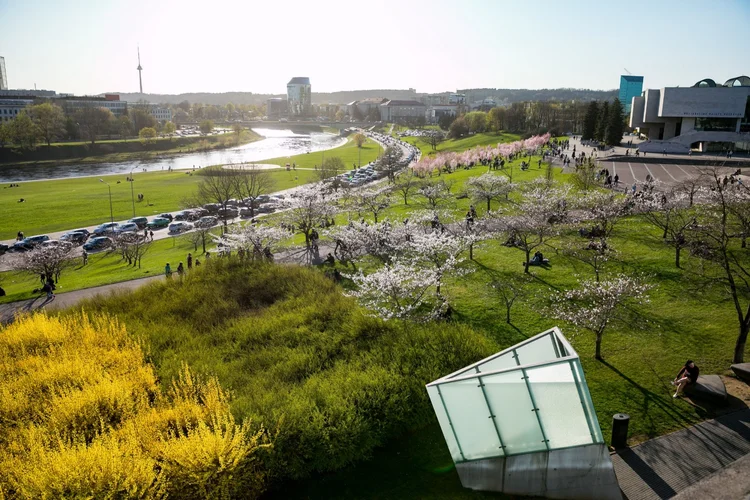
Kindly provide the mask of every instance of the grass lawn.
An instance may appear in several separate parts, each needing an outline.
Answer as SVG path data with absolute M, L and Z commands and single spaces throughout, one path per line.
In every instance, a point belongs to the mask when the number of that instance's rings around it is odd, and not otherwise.
M 459 152 L 479 146 L 485 146 L 489 145 L 494 146 L 500 143 L 512 142 L 520 139 L 519 134 L 506 133 L 502 132 L 500 133 L 480 133 L 459 139 L 450 139 L 440 143 L 437 147 L 437 151 L 433 151 L 431 146 L 419 137 L 403 137 L 402 139 L 417 146 L 425 155 L 446 152 Z
M 104 252 L 90 255 L 87 266 L 82 266 L 81 258 L 77 259 L 75 265 L 62 273 L 57 292 L 60 293 L 163 274 L 165 263 L 169 262 L 174 272 L 180 262 L 186 263 L 187 254 L 192 252 L 195 259 L 204 260 L 200 244 L 197 253 L 187 234 L 153 242 L 148 252 L 143 258 L 141 268 L 129 266 L 121 259 L 119 254 Z M 37 296 L 31 292 L 41 286 L 38 277 L 16 271 L 0 272 L 0 282 L 8 295 L 0 298 L 0 303 L 5 303 L 28 299 Z M 213 253 L 214 244 L 212 239 L 207 246 L 208 251 Z
M 289 164 L 295 163 L 298 168 L 307 168 L 311 169 L 322 164 L 323 158 L 337 157 L 341 158 L 347 171 L 353 167 L 353 165 L 361 161 L 362 166 L 378 158 L 382 151 L 381 146 L 376 142 L 368 138 L 362 147 L 361 154 L 353 140 L 349 138 L 346 143 L 340 147 L 330 150 L 307 153 L 292 156 L 275 158 L 258 162 L 274 164 L 282 166 Z
M 671 398 L 674 389 L 669 383 L 686 359 L 694 359 L 704 373 L 727 374 L 738 330 L 736 315 L 730 299 L 720 287 L 707 286 L 698 277 L 699 261 L 683 253 L 683 270 L 674 267 L 674 250 L 663 243 L 660 232 L 637 216 L 620 220 L 609 243 L 620 255 L 607 266 L 607 273 L 645 274 L 655 287 L 649 292 L 650 303 L 635 308 L 630 323 L 611 323 L 605 334 L 602 349 L 604 361 L 594 360 L 595 341 L 592 334 L 545 315 L 541 310 L 552 290 L 573 288 L 579 278 L 594 279 L 590 268 L 556 250 L 564 240 L 583 244 L 587 241 L 574 230 L 552 240 L 543 251 L 551 261 L 551 268 L 534 268 L 524 297 L 512 307 L 512 324 L 505 323 L 505 307 L 500 297 L 490 286 L 491 282 L 522 274 L 523 252 L 491 240 L 475 246 L 475 260 L 464 263 L 472 272 L 463 277 L 452 279 L 445 290 L 454 309 L 453 320 L 483 331 L 501 350 L 556 325 L 560 327 L 581 357 L 587 380 L 605 440 L 610 441 L 612 414 L 623 412 L 630 414 L 630 441 L 635 443 L 679 429 L 715 415 L 713 408 L 694 405 L 687 400 Z M 461 486 L 439 429 L 434 419 L 422 430 L 405 436 L 376 451 L 370 460 L 340 471 L 287 485 L 272 494 L 273 498 L 324 495 L 331 498 L 477 498 L 491 495 L 464 490 Z M 413 196 L 408 207 L 402 201 L 388 210 L 385 216 L 399 221 L 415 208 L 425 208 L 421 200 Z M 452 192 L 459 193 L 465 180 L 487 170 L 477 167 L 443 176 L 454 181 Z M 465 213 L 471 200 L 451 200 L 445 207 L 457 215 Z M 533 168 L 525 173 L 517 172 L 515 180 L 527 180 L 540 174 L 540 170 Z M 557 171 L 556 178 L 564 182 L 570 177 Z M 481 216 L 486 208 L 484 204 L 476 204 Z

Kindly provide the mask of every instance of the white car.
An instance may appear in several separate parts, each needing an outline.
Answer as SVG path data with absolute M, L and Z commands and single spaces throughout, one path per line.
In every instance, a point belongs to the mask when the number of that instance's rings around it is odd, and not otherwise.
M 193 229 L 193 225 L 187 222 L 176 222 L 169 225 L 168 229 L 169 233 L 177 234 L 188 231 Z
M 115 228 L 114 231 L 117 234 L 130 233 L 134 233 L 139 231 L 138 224 L 130 222 L 131 223 L 124 223 Z

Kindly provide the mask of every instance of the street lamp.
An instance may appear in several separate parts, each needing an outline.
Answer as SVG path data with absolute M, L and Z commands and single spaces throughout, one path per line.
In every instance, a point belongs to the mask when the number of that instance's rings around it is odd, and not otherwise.
M 134 183 L 134 179 L 132 175 L 135 167 L 132 168 L 129 175 L 129 179 L 131 186 L 131 197 L 132 203 L 133 217 L 135 218 L 136 214 L 135 214 L 134 193 L 134 186 L 133 188 Z
M 113 217 L 112 199 L 111 194 L 111 188 L 109 184 L 102 179 L 99 179 L 99 181 L 107 185 L 109 193 L 110 214 L 112 223 L 114 222 Z

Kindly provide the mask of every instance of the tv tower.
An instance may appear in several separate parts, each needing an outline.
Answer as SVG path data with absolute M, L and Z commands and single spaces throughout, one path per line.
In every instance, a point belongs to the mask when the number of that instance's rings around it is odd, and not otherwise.
M 138 65 L 137 69 L 139 73 L 139 77 L 140 93 L 143 94 L 142 80 L 141 73 L 143 68 L 142 68 L 140 60 L 140 56 L 139 47 L 138 48 Z

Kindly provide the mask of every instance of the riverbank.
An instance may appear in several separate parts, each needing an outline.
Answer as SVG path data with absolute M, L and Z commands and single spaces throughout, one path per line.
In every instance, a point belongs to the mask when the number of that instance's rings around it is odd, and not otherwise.
M 0 148 L 0 167 L 35 166 L 104 163 L 113 163 L 129 161 L 146 161 L 169 156 L 229 148 L 261 140 L 264 137 L 246 128 L 239 137 L 233 133 L 218 134 L 206 136 L 161 138 L 149 144 L 134 139 L 115 141 L 100 141 L 94 144 L 78 142 L 72 143 L 55 143 L 50 146 L 40 145 L 36 149 L 23 151 L 7 147 Z

